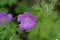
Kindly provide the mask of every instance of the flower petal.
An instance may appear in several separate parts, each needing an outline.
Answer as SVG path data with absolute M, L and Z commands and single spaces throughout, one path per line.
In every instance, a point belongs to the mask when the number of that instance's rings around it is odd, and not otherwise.
M 26 22 L 21 22 L 23 23 L 19 24 L 19 28 L 23 30 L 30 29 L 34 27 L 35 23 L 33 22 L 28 22 L 30 23 Z
M 7 15 L 6 12 L 0 12 L 0 18 L 2 18 Z
M 13 14 L 7 14 L 6 18 L 10 21 L 11 21 L 13 16 L 11 15 Z
M 32 16 L 32 17 L 29 18 L 34 22 L 36 21 L 36 16 Z
M 25 12 L 23 13 L 24 17 L 32 17 L 32 14 L 29 12 Z
M 30 21 L 34 21 L 35 23 L 36 19 L 36 16 L 31 16 L 33 15 L 29 12 L 24 12 L 24 14 L 23 14 L 25 18 L 28 17 L 32 20 Z
M 2 19 L 0 19 L 0 23 L 4 25 L 6 24 L 4 20 Z
M 22 14 L 20 15 L 18 15 L 18 17 L 17 21 L 20 22 L 24 21 L 25 18 L 24 18 Z

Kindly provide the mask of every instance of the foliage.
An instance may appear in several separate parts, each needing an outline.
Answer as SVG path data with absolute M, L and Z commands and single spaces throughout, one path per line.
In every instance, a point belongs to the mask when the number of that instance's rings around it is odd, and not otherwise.
M 54 6 L 57 0 L 51 0 L 51 3 L 48 4 L 48 3 L 45 2 L 44 0 L 42 0 L 42 2 L 40 4 L 37 3 L 37 4 L 36 4 L 32 7 L 32 11 L 31 12 L 33 13 L 33 15 L 36 15 L 37 16 L 37 23 L 36 24 L 38 24 L 38 25 L 35 25 L 36 28 L 35 28 L 35 30 L 30 30 L 31 31 L 29 35 L 29 38 L 30 40 L 56 40 L 58 38 L 59 39 L 59 37 L 57 37 L 60 34 L 58 33 L 58 27 L 60 29 L 59 27 L 58 24 L 60 24 L 58 20 L 55 20 L 58 19 L 57 11 L 56 10 L 54 10 L 56 8 Z M 56 29 L 55 27 L 57 27 Z M 39 30 L 39 29 L 41 29 Z M 38 35 L 40 35 L 38 36 Z M 58 22 L 57 21 L 58 21 Z M 57 23 L 56 22 L 57 22 Z M 34 28 L 33 29 L 34 29 Z M 31 37 L 30 37 L 31 36 Z M 34 38 L 34 39 L 33 39 Z
M 37 17 L 36 25 L 34 26 L 34 28 L 25 31 L 28 32 L 28 40 L 56 40 L 56 39 L 59 39 L 60 40 L 60 31 L 59 30 L 60 30 L 60 19 L 58 18 L 57 11 L 53 9 L 55 9 L 54 5 L 55 6 L 55 4 L 57 2 L 57 0 L 51 0 L 51 2 L 50 3 L 46 3 L 44 0 L 42 0 L 42 2 L 40 3 L 35 4 L 32 6 L 32 8 L 27 6 L 27 5 L 25 1 L 18 2 L 17 0 L 0 0 L 0 5 L 1 7 L 0 7 L 0 11 L 11 12 L 13 14 L 13 16 L 15 16 L 13 19 L 12 22 L 9 22 L 8 20 L 4 19 L 6 21 L 7 25 L 3 25 L 0 23 L 0 40 L 21 40 L 20 35 L 22 33 L 24 32 L 22 30 L 20 30 L 20 28 L 18 27 L 18 24 L 15 19 L 16 19 L 16 15 L 15 14 L 19 15 L 18 14 L 20 14 L 26 11 L 28 11 L 30 12 Z M 8 5 L 8 8 L 7 7 L 5 7 L 5 5 Z M 18 34 L 15 32 L 18 31 Z M 12 8 L 11 10 L 10 8 Z M 13 12 L 11 12 L 12 10 Z M 13 5 L 13 4 L 15 4 Z M 15 6 L 14 6 L 15 5 Z

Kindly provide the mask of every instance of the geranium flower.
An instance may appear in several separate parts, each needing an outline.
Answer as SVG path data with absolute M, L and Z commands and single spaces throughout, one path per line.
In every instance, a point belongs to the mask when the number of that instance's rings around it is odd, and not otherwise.
M 17 21 L 22 23 L 19 24 L 19 28 L 21 28 L 23 30 L 30 29 L 34 27 L 36 20 L 36 16 L 34 16 L 29 12 L 25 12 L 22 14 L 18 15 L 18 17 Z
M 6 12 L 0 12 L 0 23 L 4 25 L 7 23 L 4 21 L 4 17 L 5 18 L 9 21 L 13 20 L 12 19 L 12 14 L 9 13 L 8 15 Z

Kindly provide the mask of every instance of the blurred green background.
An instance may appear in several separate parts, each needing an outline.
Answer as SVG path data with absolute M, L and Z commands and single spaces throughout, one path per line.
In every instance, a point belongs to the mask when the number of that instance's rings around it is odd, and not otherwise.
M 13 15 L 13 19 L 12 22 L 9 23 L 8 21 L 6 26 L 4 26 L 0 24 L 0 40 L 23 40 L 21 38 L 21 34 L 24 34 L 25 38 L 26 36 L 27 35 L 22 32 L 24 31 L 20 30 L 20 28 L 18 28 L 18 24 L 19 24 L 17 21 L 17 16 L 20 14 L 24 14 L 22 13 L 26 11 L 30 12 L 37 17 L 37 19 L 35 27 L 31 29 L 25 31 L 28 32 L 27 37 L 25 40 L 28 40 L 26 39 L 31 40 L 56 40 L 56 39 L 60 40 L 60 0 L 0 0 L 0 11 L 6 11 L 4 12 L 11 13 Z M 7 32 L 7 30 L 8 30 L 8 31 Z

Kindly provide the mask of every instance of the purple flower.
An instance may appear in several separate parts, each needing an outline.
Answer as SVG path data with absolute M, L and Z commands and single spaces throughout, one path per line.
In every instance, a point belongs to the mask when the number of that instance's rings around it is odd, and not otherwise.
M 34 27 L 36 20 L 36 16 L 34 16 L 30 13 L 29 12 L 25 12 L 22 14 L 18 15 L 18 17 L 17 21 L 22 23 L 19 24 L 19 28 L 21 28 L 23 30 L 30 29 Z
M 7 18 L 8 21 L 11 21 L 12 19 L 12 14 L 9 13 L 8 15 L 6 12 L 0 12 L 0 23 L 4 25 L 7 23 L 4 21 L 4 18 Z

